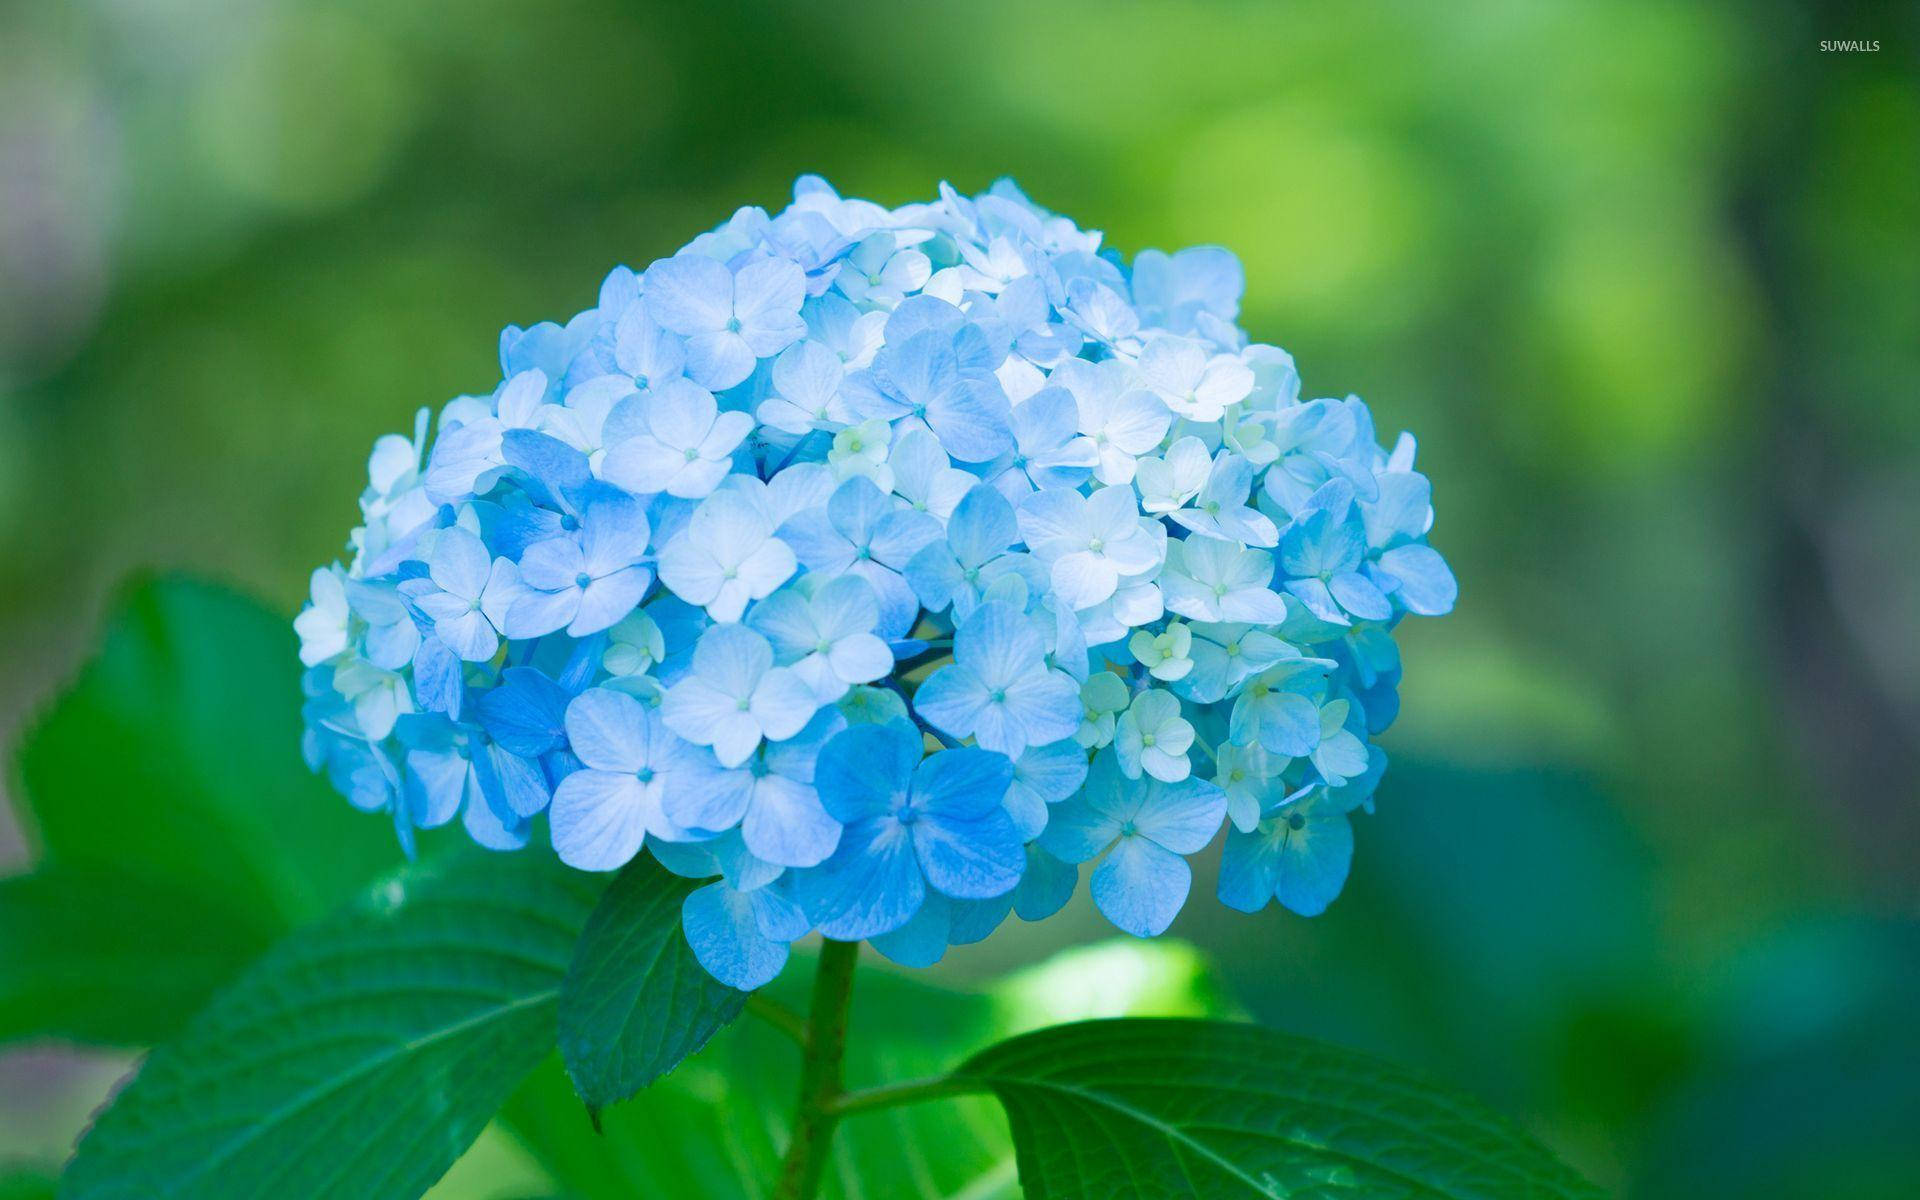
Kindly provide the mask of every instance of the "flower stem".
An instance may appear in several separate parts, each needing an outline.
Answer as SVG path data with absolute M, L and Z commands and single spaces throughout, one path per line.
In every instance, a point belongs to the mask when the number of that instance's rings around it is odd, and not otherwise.
M 804 1017 L 760 992 L 751 993 L 746 1002 L 746 1010 L 771 1025 L 803 1048 L 806 1044 L 806 1023 Z
M 844 1116 L 870 1110 L 972 1093 L 982 1090 L 981 1086 L 971 1081 L 948 1076 L 937 1076 L 871 1087 L 842 1093 L 831 1106 L 835 1116 Z
M 828 940 L 822 946 L 805 1033 L 800 1093 L 791 1136 L 774 1200 L 815 1200 L 826 1161 L 832 1133 L 839 1116 L 836 1105 L 843 1093 L 843 1062 L 850 1001 L 859 943 Z

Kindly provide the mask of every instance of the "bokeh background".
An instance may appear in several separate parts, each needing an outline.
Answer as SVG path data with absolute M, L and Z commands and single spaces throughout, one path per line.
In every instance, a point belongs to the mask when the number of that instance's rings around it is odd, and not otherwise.
M 1421 1065 L 1508 1111 L 1623 1196 L 1910 1197 L 1920 1172 L 1920 466 L 1920 9 L 1764 3 L 1139 3 L 785 4 L 716 0 L 685 6 L 277 0 L 29 0 L 0 9 L 0 740 L 9 740 L 85 658 L 110 589 L 139 567 L 184 567 L 239 585 L 292 616 L 311 567 L 339 553 L 374 435 L 409 427 L 414 408 L 493 384 L 497 328 L 576 312 L 614 263 L 644 264 L 744 204 L 780 206 L 796 173 L 821 171 L 846 192 L 894 204 L 1007 176 L 1124 249 L 1224 243 L 1247 265 L 1246 325 L 1297 355 L 1310 394 L 1364 394 L 1385 427 L 1417 430 L 1463 601 L 1448 620 L 1403 626 L 1409 677 L 1377 817 L 1362 822 L 1353 884 L 1325 918 L 1242 917 L 1197 903 L 1174 929 L 1211 953 L 1226 986 L 1260 1019 Z M 0 1051 L 0 1156 L 55 1160 L 129 1060 L 43 1044 Z M 1011 928 L 939 969 L 974 981 L 1101 930 L 1081 906 L 1066 920 Z M 456 1171 L 448 1195 L 522 1189 L 508 1146 L 487 1145 L 508 1168 Z M 0 873 L 31 864 L 33 834 L 0 816 Z M 1821 53 L 1836 38 L 1878 38 L 1879 53 Z

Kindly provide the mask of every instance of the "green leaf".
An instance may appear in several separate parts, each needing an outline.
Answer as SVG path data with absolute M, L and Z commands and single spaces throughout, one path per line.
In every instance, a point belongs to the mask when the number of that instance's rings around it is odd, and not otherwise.
M 696 961 L 681 929 L 681 903 L 701 883 L 672 876 L 649 855 L 633 859 L 603 894 L 576 947 L 559 999 L 559 1044 L 577 1092 L 592 1111 L 632 1096 L 703 1046 L 714 1033 L 739 1015 L 747 994 L 716 982 Z
M 405 869 L 338 916 L 288 938 L 196 1018 L 178 1041 L 159 1049 L 83 1140 L 63 1186 L 66 1200 L 148 1197 L 226 1198 L 418 1195 L 443 1174 L 553 1043 L 556 998 L 573 944 L 593 904 L 598 881 L 538 854 L 492 855 L 477 852 Z
M 54 1200 L 58 1180 L 53 1172 L 23 1166 L 18 1168 L 0 1167 L 0 1200 Z
M 31 731 L 17 756 L 26 818 L 45 860 L 33 880 L 12 880 L 0 902 L 0 1039 L 48 1031 L 108 1044 L 146 1045 L 174 1034 L 200 1002 L 286 931 L 321 915 L 401 860 L 387 821 L 354 810 L 302 764 L 298 644 L 285 617 L 214 585 L 164 577 L 129 585 L 114 608 L 100 653 Z
M 1179 1196 L 1205 1200 L 1245 1197 L 1596 1197 L 1601 1195 L 1515 1126 L 1473 1101 L 1369 1057 L 1255 1026 L 1212 1021 L 1119 1019 L 1083 1022 L 1023 1035 L 978 1054 L 955 1071 L 956 1078 L 993 1091 L 1005 1106 L 1017 1149 L 1020 1181 L 1029 1200 L 1072 1200 L 1079 1197 Z
M 605 1137 L 593 1134 L 557 1056 L 539 1068 L 509 1101 L 500 1119 L 567 1190 L 587 1200 L 625 1200 L 640 1195 L 692 1200 L 763 1198 L 776 1177 L 798 1088 L 797 1048 L 765 1022 L 749 1016 L 717 1034 L 707 1047 L 636 1097 L 604 1111 Z M 1197 953 L 1181 943 L 1127 939 L 1071 951 L 1002 980 L 984 993 L 937 987 L 923 972 L 901 973 L 869 958 L 855 984 L 846 1067 L 848 1086 L 861 1087 L 945 1072 L 979 1046 L 1039 1023 L 1098 1013 L 1220 1013 L 1219 989 Z M 864 1113 L 839 1125 L 823 1197 L 1011 1200 L 1018 1195 L 1011 1144 L 997 1104 L 989 1097 L 963 1097 L 952 1101 Z M 813 960 L 800 954 L 765 992 L 796 1010 L 808 1002 Z
M 354 810 L 301 763 L 300 676 L 296 639 L 286 617 L 211 584 L 165 577 L 131 585 L 115 609 L 98 656 L 30 733 L 18 758 L 27 810 L 50 863 L 115 870 L 131 867 L 156 880 L 180 883 L 237 905 L 236 917 L 270 933 L 319 917 L 399 858 L 389 826 Z
M 85 1042 L 146 1045 L 170 1037 L 200 1008 L 220 982 L 233 976 L 268 947 L 268 939 L 192 890 L 123 872 L 111 874 L 84 868 L 54 868 L 31 875 L 0 879 L 0 1040 L 49 1034 Z

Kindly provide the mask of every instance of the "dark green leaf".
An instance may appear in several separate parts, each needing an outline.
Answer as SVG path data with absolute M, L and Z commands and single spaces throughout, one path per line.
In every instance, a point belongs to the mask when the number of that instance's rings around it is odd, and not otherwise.
M 179 1040 L 158 1050 L 82 1142 L 63 1186 L 67 1200 L 144 1197 L 257 1198 L 412 1196 L 423 1192 L 477 1136 L 491 1115 L 553 1045 L 555 1001 L 572 946 L 594 902 L 598 881 L 535 853 L 496 856 L 478 852 L 403 870 L 341 915 L 288 938 L 192 1022 Z
M 173 884 L 152 882 L 130 873 L 56 867 L 31 875 L 0 880 L 0 1040 L 39 1035 L 55 1035 L 87 1042 L 144 1045 L 170 1037 L 205 1001 L 214 989 L 266 949 L 269 940 L 245 922 L 237 922 L 198 893 Z
M 1250 1025 L 1210 1021 L 1122 1019 L 1084 1022 L 1031 1033 L 990 1048 L 965 1063 L 955 1075 L 995 1092 L 1007 1110 L 1018 1157 L 1020 1180 L 1029 1200 L 1129 1196 L 1332 1198 L 1594 1197 L 1600 1194 L 1507 1120 L 1469 1100 L 1369 1057 Z
M 630 1097 L 673 1068 L 740 1013 L 747 994 L 716 982 L 697 962 L 681 930 L 681 902 L 699 883 L 673 876 L 648 855 L 630 861 L 604 893 L 578 943 L 559 998 L 559 1047 L 579 1095 L 592 1110 Z
M 718 1034 L 707 1047 L 633 1099 L 605 1110 L 606 1136 L 594 1135 L 557 1057 L 542 1065 L 506 1105 L 501 1120 L 564 1187 L 587 1200 L 658 1196 L 684 1200 L 727 1200 L 763 1196 L 776 1176 L 798 1087 L 796 1047 L 766 1023 L 749 1015 Z M 928 982 L 925 974 L 893 971 L 869 959 L 855 983 L 847 1064 L 848 1086 L 861 1087 L 948 1071 L 971 1050 L 1021 1029 L 1086 1013 L 1219 1013 L 1218 987 L 1196 952 L 1180 943 L 1126 940 L 1072 951 L 999 982 L 988 992 L 954 991 Z M 953 1101 L 874 1111 L 841 1123 L 822 1197 L 1011 1200 L 1019 1194 L 1004 1122 L 990 1097 L 963 1097 Z M 807 1002 L 813 967 L 811 956 L 798 956 L 766 992 L 797 1010 Z
M 51 863 L 115 871 L 131 868 L 156 881 L 177 883 L 233 904 L 233 916 L 270 935 L 328 912 L 368 879 L 399 861 L 390 828 L 382 820 L 356 812 L 302 764 L 298 646 L 288 619 L 216 586 L 175 577 L 134 584 L 123 596 L 106 631 L 102 651 L 26 739 L 18 760 L 30 820 Z

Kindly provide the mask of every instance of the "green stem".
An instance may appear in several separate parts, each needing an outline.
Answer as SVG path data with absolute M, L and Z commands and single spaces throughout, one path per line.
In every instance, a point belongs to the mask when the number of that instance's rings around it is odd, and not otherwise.
M 745 1010 L 761 1019 L 804 1048 L 806 1044 L 806 1020 L 797 1013 L 760 992 L 749 994 Z
M 972 1081 L 951 1076 L 938 1076 L 877 1086 L 843 1093 L 832 1105 L 835 1116 L 844 1116 L 875 1109 L 973 1093 L 984 1090 L 983 1086 Z
M 826 1161 L 830 1142 L 839 1114 L 836 1106 L 843 1093 L 843 1062 L 850 1000 L 858 952 L 858 942 L 824 941 L 814 982 L 811 1009 L 806 1026 L 799 1098 L 791 1137 L 774 1195 L 775 1200 L 815 1200 Z

